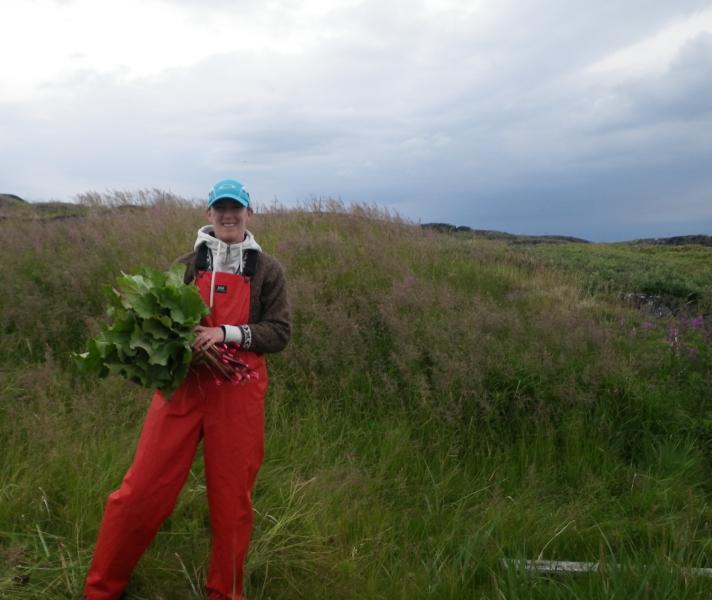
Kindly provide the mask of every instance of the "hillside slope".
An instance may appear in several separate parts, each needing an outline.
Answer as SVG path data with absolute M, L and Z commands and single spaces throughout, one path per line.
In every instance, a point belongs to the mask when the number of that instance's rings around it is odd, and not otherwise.
M 270 359 L 266 461 L 257 483 L 254 543 L 249 558 L 248 598 L 554 598 L 665 597 L 700 598 L 712 594 L 712 580 L 684 576 L 679 568 L 707 566 L 712 518 L 712 382 L 711 323 L 707 320 L 657 320 L 617 301 L 611 294 L 582 286 L 578 276 L 539 256 L 495 240 L 464 239 L 422 229 L 370 208 L 331 204 L 256 215 L 251 228 L 262 245 L 285 265 L 294 312 L 294 337 L 287 351 Z M 0 289 L 0 532 L 0 596 L 11 598 L 74 598 L 86 571 L 106 495 L 117 485 L 130 460 L 150 393 L 120 379 L 81 379 L 71 370 L 70 352 L 80 350 L 103 318 L 105 289 L 121 271 L 131 272 L 143 265 L 165 268 L 191 246 L 203 212 L 175 199 L 136 210 L 97 210 L 72 220 L 2 222 Z M 198 459 L 176 509 L 141 562 L 127 598 L 202 598 L 209 541 L 202 463 Z M 592 576 L 535 577 L 503 567 L 502 558 L 606 561 L 606 571 Z

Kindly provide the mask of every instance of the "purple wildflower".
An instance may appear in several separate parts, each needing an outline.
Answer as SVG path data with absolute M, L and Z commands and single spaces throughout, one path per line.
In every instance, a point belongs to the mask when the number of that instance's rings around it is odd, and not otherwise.
M 688 326 L 696 329 L 700 329 L 704 327 L 704 316 L 700 315 L 696 317 L 692 319 L 691 319 L 687 322 Z

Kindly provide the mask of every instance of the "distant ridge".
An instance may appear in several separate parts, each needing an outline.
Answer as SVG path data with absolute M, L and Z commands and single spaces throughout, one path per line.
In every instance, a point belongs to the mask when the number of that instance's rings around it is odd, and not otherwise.
M 635 244 L 658 245 L 682 245 L 695 244 L 705 246 L 712 247 L 712 236 L 708 235 L 699 234 L 695 235 L 677 236 L 663 238 L 650 238 L 635 240 L 625 243 Z
M 591 243 L 588 240 L 571 236 L 555 235 L 518 235 L 500 231 L 492 230 L 474 229 L 467 226 L 456 226 L 446 223 L 428 223 L 420 225 L 422 228 L 435 230 L 444 233 L 449 233 L 466 232 L 486 239 L 507 241 L 512 243 L 529 244 L 548 243 L 552 244 L 569 243 Z
M 548 243 L 552 244 L 571 243 L 592 243 L 588 240 L 566 235 L 520 235 L 494 230 L 473 229 L 467 226 L 457 226 L 447 223 L 422 223 L 421 228 L 434 230 L 443 233 L 453 233 L 466 232 L 486 239 L 506 241 L 515 244 L 535 244 Z M 696 234 L 695 235 L 675 236 L 660 238 L 648 238 L 631 240 L 611 243 L 635 245 L 700 245 L 712 248 L 712 235 Z
M 0 195 L 0 220 L 14 219 L 31 220 L 48 220 L 72 218 L 83 216 L 87 211 L 86 207 L 78 204 L 59 201 L 33 202 L 27 201 L 14 194 L 6 194 L 4 193 Z
M 28 203 L 18 196 L 13 194 L 8 194 L 2 193 L 0 196 L 0 207 L 4 207 L 13 205 L 26 204 Z

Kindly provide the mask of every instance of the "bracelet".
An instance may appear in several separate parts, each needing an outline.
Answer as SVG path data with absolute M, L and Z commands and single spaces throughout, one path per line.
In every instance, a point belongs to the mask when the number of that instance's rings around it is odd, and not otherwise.
M 224 325 L 220 325 L 221 328 L 223 333 L 223 342 L 225 342 L 226 338 L 226 329 Z

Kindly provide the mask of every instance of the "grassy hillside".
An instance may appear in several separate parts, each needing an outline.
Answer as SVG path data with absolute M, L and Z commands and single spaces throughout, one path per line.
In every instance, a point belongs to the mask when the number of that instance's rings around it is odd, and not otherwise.
M 256 215 L 251 228 L 262 245 L 285 265 L 294 311 L 294 337 L 287 351 L 270 359 L 271 385 L 267 400 L 267 457 L 255 491 L 256 525 L 248 567 L 248 598 L 305 598 L 702 598 L 712 596 L 712 579 L 689 576 L 686 567 L 712 567 L 712 350 L 712 323 L 705 318 L 656 319 L 616 300 L 616 279 L 607 288 L 590 284 L 573 256 L 587 256 L 588 244 L 530 249 L 423 230 L 368 208 L 323 205 Z M 81 588 L 106 497 L 129 465 L 150 393 L 120 379 L 81 379 L 70 370 L 69 352 L 80 349 L 103 318 L 104 289 L 121 272 L 147 265 L 163 269 L 192 246 L 195 231 L 203 222 L 202 211 L 169 197 L 133 210 L 102 207 L 98 197 L 82 217 L 59 220 L 6 219 L 0 222 L 0 377 L 0 598 L 74 598 Z M 128 592 L 129 600 L 202 598 L 208 548 L 207 505 L 200 456 L 176 508 L 140 564 Z M 538 576 L 502 566 L 504 558 L 602 561 L 602 574 Z M 683 275 L 684 284 L 709 289 L 708 275 L 698 281 Z M 664 262 L 666 249 L 652 248 L 646 260 Z

